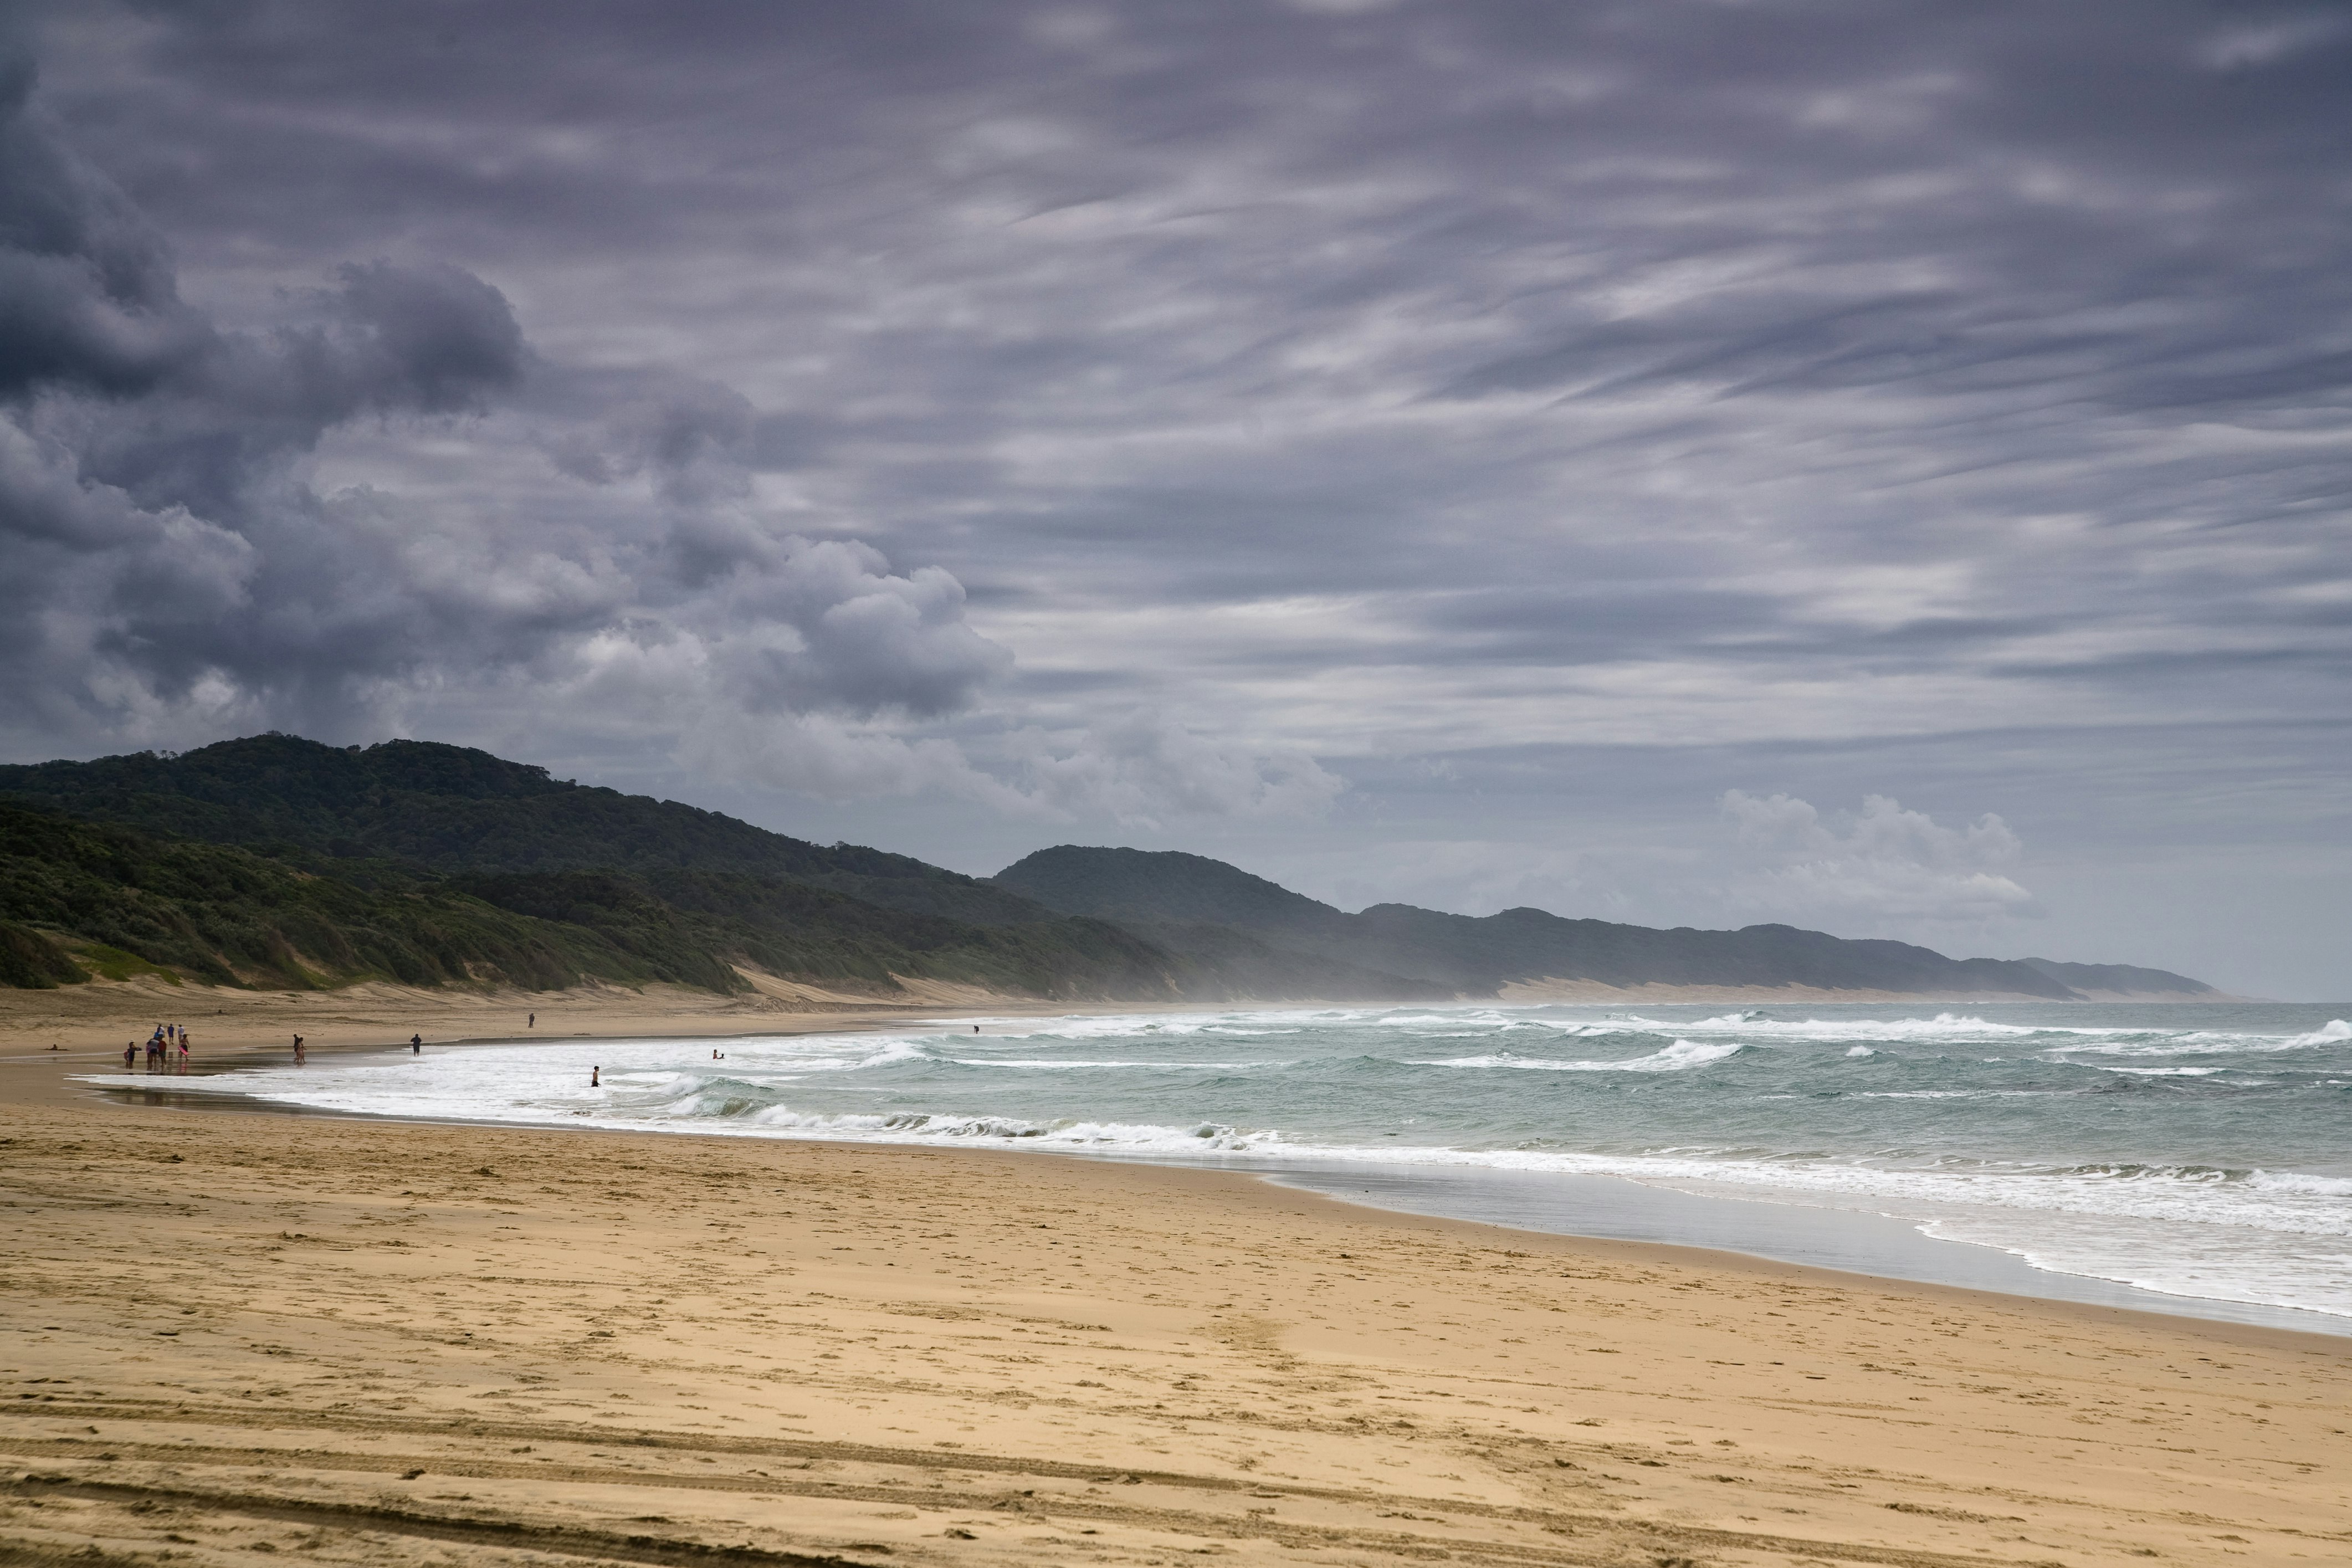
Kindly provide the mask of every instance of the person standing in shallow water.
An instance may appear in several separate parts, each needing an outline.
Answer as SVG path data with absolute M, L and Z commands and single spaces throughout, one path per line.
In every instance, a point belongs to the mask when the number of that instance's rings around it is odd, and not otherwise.
M 601 1068 L 597 1066 L 592 1066 L 592 1078 L 591 1088 L 601 1088 L 600 1080 Z
M 304 1037 L 298 1033 L 293 1036 L 293 1050 L 295 1065 L 301 1066 L 306 1064 L 306 1056 Z
M 421 1055 L 421 1036 L 413 1034 L 410 1043 L 412 1049 L 412 1055 Z

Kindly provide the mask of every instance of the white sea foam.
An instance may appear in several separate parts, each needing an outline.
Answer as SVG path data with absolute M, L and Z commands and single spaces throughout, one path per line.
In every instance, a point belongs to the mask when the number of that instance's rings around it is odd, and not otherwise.
M 1668 1047 L 1646 1056 L 1623 1059 L 1567 1060 L 1505 1054 L 1409 1061 L 1404 1065 L 1475 1068 L 1490 1068 L 1552 1071 L 1612 1071 L 1662 1072 L 1686 1070 L 1728 1058 L 1746 1047 L 1738 1042 L 1703 1044 L 1679 1039 Z
M 1255 1061 L 1197 1061 L 1110 1059 L 1090 1060 L 1051 1058 L 942 1058 L 961 1066 L 1025 1070 L 1103 1069 L 1127 1068 L 1195 1071 L 1210 1070 L 1233 1072 L 1278 1069 L 1296 1065 L 1290 1061 L 1275 1058 Z
M 1857 1091 L 1845 1096 L 1854 1100 L 1921 1100 L 2064 1098 L 2083 1094 L 2081 1089 L 1937 1089 Z
M 2071 1042 L 2052 1048 L 2050 1054 L 2067 1056 L 2166 1057 L 2185 1055 L 2270 1054 L 2343 1046 L 2352 1041 L 2352 1029 L 2335 1020 L 2318 1031 L 2294 1036 L 2269 1036 L 2212 1031 L 2192 1031 L 2155 1037 L 2144 1031 L 2130 1038 L 2095 1042 Z

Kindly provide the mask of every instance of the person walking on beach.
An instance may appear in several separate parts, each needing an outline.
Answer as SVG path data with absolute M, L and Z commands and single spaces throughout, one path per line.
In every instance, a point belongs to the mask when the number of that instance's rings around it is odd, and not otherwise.
M 421 1055 L 421 1035 L 413 1034 L 411 1041 L 412 1055 Z
M 535 1012 L 532 1012 L 528 1015 L 528 1019 L 527 1027 L 535 1028 Z
M 304 1037 L 298 1033 L 293 1035 L 293 1050 L 295 1065 L 299 1066 L 306 1065 L 306 1056 Z
M 126 1074 L 135 1071 L 137 1054 L 136 1041 L 126 1043 L 123 1059 Z
M 191 1050 L 188 1034 L 183 1026 L 178 1033 L 178 1072 L 183 1075 L 186 1074 L 189 1068 Z

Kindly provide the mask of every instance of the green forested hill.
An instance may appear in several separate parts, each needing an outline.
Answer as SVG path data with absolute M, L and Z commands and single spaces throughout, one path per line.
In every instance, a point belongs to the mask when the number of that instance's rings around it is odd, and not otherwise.
M 0 804 L 0 984 L 43 986 L 153 971 L 204 983 L 306 988 L 380 977 L 416 984 L 497 981 L 541 990 L 593 979 L 630 985 L 661 980 L 724 992 L 746 988 L 735 964 L 887 995 L 899 976 L 950 980 L 1034 995 L 1164 997 L 1175 994 L 1171 960 L 1144 941 L 1100 921 L 1056 917 L 1013 926 L 982 926 L 866 902 L 826 888 L 740 873 L 666 868 L 647 876 L 611 869 L 444 874 L 388 858 L 338 858 L 285 846 L 273 854 Z
M 341 876 L 323 876 L 242 849 L 176 840 L 16 807 L 0 806 L 0 910 L 25 960 L 5 977 L 13 984 L 39 984 L 157 970 L 212 983 L 304 986 L 372 975 L 425 984 L 479 976 L 538 987 L 565 984 L 587 973 L 619 980 L 688 978 L 660 962 L 635 961 L 590 931 L 564 931 L 448 889 L 424 886 L 379 867 L 354 864 Z M 720 978 L 707 970 L 695 977 L 709 984 Z
M 1055 912 L 1003 889 L 905 857 L 855 846 L 820 847 L 696 807 L 553 779 L 545 769 L 451 745 L 404 740 L 348 750 L 275 733 L 226 742 L 174 756 L 147 753 L 0 768 L 0 797 L 178 837 L 274 852 L 292 847 L 322 857 L 393 858 L 436 871 L 513 873 L 607 870 L 644 875 L 685 870 L 787 879 L 830 889 L 872 903 L 974 923 L 1005 925 L 1057 919 Z

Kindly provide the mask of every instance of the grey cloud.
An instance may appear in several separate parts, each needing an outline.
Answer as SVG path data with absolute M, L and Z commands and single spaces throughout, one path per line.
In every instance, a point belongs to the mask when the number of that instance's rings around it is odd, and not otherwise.
M 1735 790 L 1725 793 L 1720 805 L 1750 863 L 1734 874 L 1727 900 L 1759 911 L 1816 922 L 1862 917 L 1982 925 L 2042 911 L 2032 894 L 2008 874 L 2023 849 L 2018 837 L 2000 816 L 1987 813 L 1961 827 L 1946 826 L 1926 813 L 1906 810 L 1892 797 L 1870 795 L 1842 823 L 1827 822 L 1811 803 L 1781 794 L 1763 798 Z
M 17 609 L 7 641 L 17 722 L 47 734 L 137 741 L 279 722 L 338 736 L 392 722 L 453 693 L 490 711 L 530 693 L 611 739 L 661 738 L 703 765 L 821 795 L 947 789 L 1030 815 L 1258 812 L 1314 807 L 1339 786 L 1304 758 L 1258 759 L 1160 723 L 1024 731 L 995 748 L 1003 779 L 979 769 L 953 740 L 900 738 L 886 726 L 963 713 L 1011 672 L 1012 655 L 970 625 L 962 584 L 937 565 L 899 572 L 870 544 L 796 534 L 755 502 L 753 477 L 824 441 L 823 418 L 763 412 L 726 383 L 659 366 L 576 370 L 533 350 L 503 292 L 447 263 L 341 263 L 330 287 L 281 290 L 274 320 L 232 331 L 181 303 L 165 253 L 121 196 L 27 118 L 21 91 L 12 123 L 27 173 L 10 210 L 32 215 L 0 230 L 0 268 L 30 258 L 63 282 L 0 295 L 0 337 L 56 351 L 23 356 L 16 399 L 0 409 L 0 539 Z M 515 516 L 478 493 L 439 504 L 373 483 L 320 484 L 332 448 L 402 452 L 422 436 L 512 473 L 514 456 L 535 450 L 562 479 L 603 494 L 585 508 L 552 502 Z M 165 321 L 149 353 L 116 320 Z
M 789 427 L 763 416 L 740 392 L 722 384 L 670 373 L 594 377 L 609 404 L 593 425 L 562 429 L 548 441 L 549 455 L 561 471 L 590 484 L 604 485 L 649 473 L 663 500 L 686 510 L 747 492 L 752 468 L 770 465 L 771 451 L 790 449 Z M 585 389 L 574 387 L 572 401 Z
M 0 396 L 18 396 L 43 382 L 67 382 L 113 393 L 148 386 L 203 338 L 201 326 L 178 300 L 166 249 L 160 237 L 113 187 L 58 144 L 34 115 L 30 100 L 37 74 L 32 59 L 0 36 Z
M 837 710 L 866 717 L 893 706 L 930 717 L 963 709 L 982 687 L 1003 674 L 1012 662 L 1008 651 L 981 637 L 964 620 L 964 591 L 952 576 L 934 566 L 896 576 L 877 551 L 856 542 L 748 538 L 735 571 L 716 597 L 730 632 L 722 655 L 730 685 L 753 711 Z M 761 635 L 770 630 L 788 634 L 781 642 Z
M 489 416 L 531 377 L 560 384 L 566 373 L 533 356 L 502 293 L 451 265 L 344 264 L 331 287 L 289 297 L 290 320 L 263 333 L 220 332 L 181 301 L 161 247 L 121 197 L 29 118 L 21 70 L 0 138 L 13 161 L 0 206 L 0 277 L 48 284 L 0 289 L 0 344 L 12 345 L 13 401 L 0 415 L 0 549 L 5 549 L 16 717 L 56 733 L 137 735 L 143 725 L 290 721 L 340 734 L 362 722 L 387 688 L 575 675 L 599 639 L 701 639 L 700 682 L 662 695 L 736 706 L 742 713 L 952 711 L 1004 672 L 1010 658 L 964 623 L 961 586 L 935 566 L 899 576 L 868 546 L 803 540 L 703 505 L 743 488 L 707 470 L 741 470 L 754 419 L 749 402 L 719 384 L 671 376 L 643 377 L 557 447 L 589 454 L 567 466 L 602 483 L 648 471 L 670 515 L 651 508 L 614 528 L 505 527 L 478 505 L 455 518 L 371 486 L 318 490 L 305 470 L 324 437 L 358 418 Z
M 522 376 L 525 354 L 521 331 L 504 296 L 484 280 L 446 264 L 403 268 L 380 260 L 371 265 L 345 264 L 337 270 L 341 289 L 330 302 L 332 311 L 353 329 L 356 341 L 341 345 L 345 361 L 339 378 L 351 384 L 358 401 L 389 410 L 410 409 L 427 415 L 481 411 L 492 395 L 512 387 Z
M 1329 835 L 1437 801 L 1480 817 L 1490 751 L 1533 775 L 1573 754 L 1578 808 L 1634 824 L 1657 776 L 1635 754 L 1685 757 L 1698 821 L 1723 790 L 1924 804 L 1944 823 L 2000 811 L 2030 845 L 2125 843 L 2120 821 L 2038 827 L 1996 776 L 1970 799 L 1934 798 L 1894 761 L 2000 731 L 2029 795 L 2113 739 L 2137 802 L 2160 816 L 2178 734 L 2297 734 L 2342 712 L 2352 605 L 2352 287 L 2339 170 L 2352 163 L 2352 35 L 2335 4 L 2118 0 L 2083 5 L 1487 0 L 1381 7 L 1213 0 L 1184 7 L 589 5 L 226 1 L 48 9 L 41 106 L 131 202 L 44 141 L 26 188 L 74 193 L 83 240 L 18 247 L 79 304 L 34 318 L 85 367 L 21 413 L 10 480 L 44 551 L 173 525 L 184 602 L 310 594 L 336 575 L 446 585 L 277 634 L 237 668 L 320 670 L 319 712 L 373 681 L 377 713 L 635 758 L 682 709 L 771 717 L 773 743 L 680 752 L 823 797 L 919 788 L 978 812 L 1066 811 L 1245 840 L 1255 800 L 1322 798 Z M 121 616 L 106 658 L 194 693 L 231 648 Z M 2284 806 L 2254 745 L 2232 785 L 2200 783 L 2208 846 Z M 377 258 L 438 302 L 412 310 L 334 271 Z M 1788 781 L 1772 771 L 1803 747 L 1853 747 L 1859 773 Z M 1352 787 L 1270 794 L 1281 757 Z M 497 284 L 522 339 L 441 267 Z M 887 559 L 834 569 L 818 552 L 856 539 Z M 1137 709 L 1190 742 L 1134 740 Z M 1224 786 L 1187 744 L 1245 763 Z M 916 808 L 859 831 L 924 830 Z

